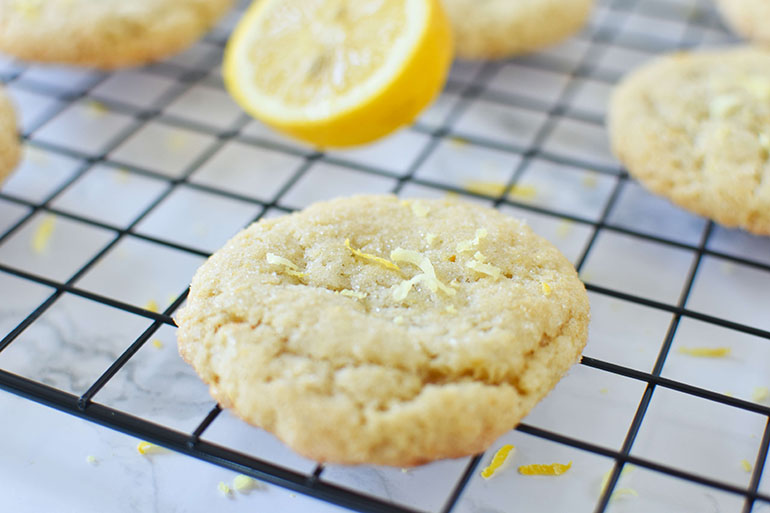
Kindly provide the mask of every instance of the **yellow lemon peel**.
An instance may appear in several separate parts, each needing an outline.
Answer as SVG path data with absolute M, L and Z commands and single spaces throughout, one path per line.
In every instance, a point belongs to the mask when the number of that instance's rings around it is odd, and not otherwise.
M 232 492 L 230 487 L 225 483 L 220 481 L 217 487 L 220 492 L 221 493 L 225 496 L 230 496 Z
M 401 272 L 401 270 L 398 265 L 386 259 L 372 254 L 366 253 L 360 250 L 353 248 L 350 243 L 350 239 L 345 239 L 344 243 L 347 249 L 349 249 L 354 255 L 364 259 L 372 261 L 381 265 L 385 267 L 396 271 Z
M 489 479 L 503 466 L 510 453 L 515 447 L 510 444 L 505 444 L 496 452 L 488 466 L 482 470 L 481 475 L 484 479 Z
M 485 228 L 481 228 L 476 230 L 475 237 L 476 238 L 459 242 L 456 246 L 456 250 L 458 253 L 461 252 L 470 251 L 478 247 L 480 241 L 488 236 L 488 232 Z
M 449 296 L 456 295 L 456 290 L 444 284 L 436 277 L 435 270 L 429 258 L 416 251 L 397 248 L 391 252 L 390 257 L 392 261 L 410 263 L 420 268 L 422 273 L 402 282 L 394 288 L 393 294 L 393 298 L 398 301 L 405 299 L 413 286 L 418 283 L 423 283 L 434 293 L 440 291 Z
M 532 475 L 555 476 L 561 475 L 568 471 L 572 465 L 571 461 L 567 464 L 554 463 L 550 464 L 533 464 L 521 466 L 518 469 L 519 473 L 525 475 Z
M 289 260 L 283 257 L 276 255 L 272 253 L 267 253 L 266 259 L 269 264 L 276 265 L 280 265 L 286 268 L 284 271 L 287 275 L 293 276 L 298 278 L 302 278 L 306 276 L 306 273 L 302 273 L 298 271 L 298 266 Z
M 681 354 L 695 357 L 718 358 L 730 356 L 731 349 L 727 347 L 718 347 L 714 348 L 704 347 L 680 347 L 677 351 Z
M 157 349 L 161 349 L 165 346 L 164 345 L 162 341 L 158 339 L 154 339 L 152 342 L 152 345 Z
M 228 41 L 222 66 L 225 85 L 238 104 L 249 113 L 267 124 L 321 148 L 349 146 L 370 142 L 411 122 L 439 93 L 445 80 L 452 57 L 451 28 L 438 0 L 394 0 L 371 2 L 320 0 L 295 5 L 281 0 L 260 0 L 247 9 Z
M 32 247 L 35 252 L 39 254 L 43 253 L 47 248 L 48 246 L 55 227 L 55 216 L 51 215 L 46 215 L 35 231 L 32 241 Z
M 744 459 L 742 460 L 741 461 L 741 465 L 745 472 L 750 473 L 752 470 L 752 466 L 750 462 L 748 460 Z
M 550 296 L 552 292 L 552 289 L 548 282 L 541 282 L 541 288 L 544 296 Z
M 86 462 L 92 465 L 96 465 L 98 462 L 95 456 L 91 455 L 88 455 L 86 458 Z
M 479 273 L 487 275 L 491 277 L 495 280 L 499 279 L 502 273 L 501 269 L 493 265 L 486 262 L 486 258 L 482 253 L 477 251 L 474 255 L 474 260 L 466 262 L 465 266 Z

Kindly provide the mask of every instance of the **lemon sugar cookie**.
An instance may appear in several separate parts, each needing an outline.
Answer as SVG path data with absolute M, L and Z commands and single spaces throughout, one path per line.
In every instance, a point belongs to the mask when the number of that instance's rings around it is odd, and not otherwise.
M 293 0 L 290 5 L 283 0 L 262 0 L 252 5 L 238 24 L 226 48 L 223 73 L 227 89 L 244 110 L 272 127 L 320 148 L 351 146 L 370 142 L 408 124 L 437 96 L 444 84 L 452 56 L 450 28 L 438 0 Z
M 770 4 L 767 0 L 718 0 L 717 5 L 721 13 L 724 17 L 730 27 L 742 36 L 754 42 L 766 45 L 770 45 Z
M 186 306 L 177 314 L 179 351 L 208 385 L 214 398 L 247 421 L 272 432 L 300 454 L 319 461 L 410 466 L 441 458 L 459 457 L 483 451 L 502 434 L 511 429 L 549 391 L 579 357 L 586 340 L 589 311 L 586 292 L 571 264 L 552 246 L 520 222 L 492 209 L 450 199 L 401 201 L 392 196 L 359 196 L 315 204 L 296 214 L 255 223 L 233 238 L 196 272 Z
M 15 116 L 13 108 L 2 86 L 0 84 L 0 185 L 10 173 L 16 165 L 19 159 L 20 151 L 20 147 L 17 132 Z
M 441 0 L 451 21 L 457 57 L 472 59 L 486 59 L 501 58 L 531 52 L 556 43 L 575 33 L 585 24 L 593 4 L 591 0 Z
M 654 60 L 624 78 L 612 95 L 608 118 L 612 149 L 631 174 L 652 191 L 667 197 L 679 206 L 729 227 L 739 227 L 757 234 L 770 234 L 770 51 L 747 47 L 739 47 L 735 49 L 672 54 Z
M 0 0 L 0 51 L 25 60 L 68 64 L 108 69 L 140 65 L 177 53 L 190 45 L 212 27 L 231 5 L 232 0 L 98 0 Z

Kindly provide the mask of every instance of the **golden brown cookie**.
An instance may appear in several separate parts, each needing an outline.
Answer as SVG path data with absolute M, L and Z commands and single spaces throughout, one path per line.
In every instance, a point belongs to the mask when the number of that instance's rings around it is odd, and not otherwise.
M 61 63 L 108 69 L 139 65 L 168 56 L 183 50 L 204 34 L 231 5 L 232 0 L 133 0 L 129 1 L 109 0 L 0 0 L 0 51 L 25 60 Z
M 315 204 L 296 214 L 257 222 L 234 237 L 196 272 L 186 306 L 177 314 L 179 351 L 209 386 L 214 398 L 252 424 L 272 432 L 297 452 L 318 461 L 406 466 L 477 453 L 514 426 L 548 392 L 579 357 L 586 340 L 589 311 L 587 295 L 571 264 L 552 246 L 520 222 L 492 209 L 453 200 L 400 201 L 392 196 L 359 196 Z
M 758 43 L 770 45 L 770 3 L 766 0 L 718 0 L 717 5 L 720 11 L 731 28 L 743 37 Z
M 441 0 L 451 21 L 455 43 L 455 50 L 458 57 L 473 59 L 489 59 L 506 57 L 534 51 L 561 41 L 579 30 L 585 23 L 593 4 L 591 0 Z
M 652 61 L 624 78 L 613 93 L 608 118 L 613 151 L 633 175 L 649 189 L 670 199 L 681 207 L 730 227 L 739 227 L 758 234 L 770 234 L 770 51 L 747 47 L 726 50 L 671 54 Z
M 18 162 L 20 154 L 20 147 L 17 132 L 15 115 L 11 103 L 2 86 L 0 86 L 0 185 L 14 168 Z

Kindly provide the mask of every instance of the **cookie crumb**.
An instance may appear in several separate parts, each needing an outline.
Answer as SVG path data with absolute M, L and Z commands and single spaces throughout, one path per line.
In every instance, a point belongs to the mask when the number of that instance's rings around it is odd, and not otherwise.
M 484 479 L 489 479 L 504 465 L 510 453 L 515 447 L 510 444 L 505 444 L 496 452 L 488 466 L 482 470 L 481 475 Z
M 562 475 L 570 469 L 572 465 L 572 460 L 567 464 L 554 463 L 550 464 L 533 464 L 521 466 L 518 469 L 519 473 L 523 475 L 532 475 L 555 476 Z
M 158 313 L 159 311 L 159 306 L 155 300 L 153 299 L 149 299 L 145 304 L 143 309 L 148 310 L 154 313 Z
M 428 245 L 432 245 L 435 240 L 437 236 L 437 235 L 433 233 L 429 233 L 425 235 L 425 238 Z

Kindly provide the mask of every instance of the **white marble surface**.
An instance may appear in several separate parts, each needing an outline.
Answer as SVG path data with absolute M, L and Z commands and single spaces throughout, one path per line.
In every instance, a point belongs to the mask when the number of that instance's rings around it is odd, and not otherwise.
M 708 43 L 731 39 L 717 26 L 688 26 L 681 20 L 695 9 L 708 19 L 710 6 L 703 0 L 661 0 L 624 8 L 601 0 L 584 34 L 540 53 L 501 63 L 455 62 L 447 89 L 413 126 L 365 148 L 333 152 L 308 160 L 316 152 L 244 116 L 222 89 L 219 45 L 238 17 L 232 14 L 205 40 L 166 62 L 110 74 L 59 67 L 26 66 L 0 55 L 0 74 L 21 112 L 21 129 L 30 140 L 18 171 L 0 188 L 0 263 L 12 272 L 0 271 L 0 340 L 44 303 L 49 305 L 0 355 L 0 369 L 80 395 L 153 323 L 152 312 L 166 310 L 182 294 L 202 258 L 259 215 L 272 217 L 318 200 L 345 194 L 394 191 L 402 177 L 401 197 L 444 197 L 448 190 L 489 188 L 465 199 L 489 206 L 511 179 L 519 180 L 500 211 L 521 218 L 578 264 L 594 237 L 596 220 L 607 221 L 585 257 L 580 276 L 585 282 L 672 307 L 677 305 L 707 223 L 619 177 L 619 166 L 608 151 L 606 130 L 600 125 L 613 79 L 654 55 L 643 43 L 674 46 L 683 35 Z M 136 451 L 137 439 L 0 391 L 0 511 L 17 513 L 60 512 L 330 512 L 342 509 L 271 485 L 261 485 L 247 494 L 221 494 L 218 483 L 233 483 L 235 472 L 169 451 L 143 456 Z M 513 430 L 494 443 L 475 469 L 454 510 L 466 513 L 594 511 L 611 459 Z M 750 482 L 741 460 L 754 466 L 766 416 L 657 387 L 630 454 L 742 487 Z M 191 433 L 215 406 L 206 388 L 176 353 L 174 327 L 164 323 L 93 398 L 95 402 L 181 433 Z M 770 341 L 685 316 L 677 328 L 662 373 L 665 378 L 767 406 L 756 390 L 770 386 Z M 621 448 L 647 383 L 587 366 L 576 366 L 525 420 L 528 425 L 615 451 Z M 714 254 L 702 258 L 685 309 L 769 331 L 770 272 L 750 264 L 770 265 L 770 240 L 715 226 L 705 244 Z M 591 291 L 592 321 L 585 356 L 645 373 L 652 372 L 674 316 L 669 311 Z M 462 458 L 411 469 L 327 466 L 320 481 L 428 513 L 441 510 L 472 459 Z M 617 486 L 636 491 L 611 500 L 609 512 L 741 512 L 741 497 L 641 468 L 626 468 Z M 204 441 L 310 476 L 317 465 L 293 453 L 269 434 L 249 426 L 225 410 L 201 435 Z M 572 461 L 572 470 L 560 477 L 528 477 L 515 472 L 518 465 Z M 517 446 L 505 469 L 488 481 L 478 474 L 504 442 Z M 703 359 L 680 353 L 680 348 L 730 347 L 727 358 Z M 623 44 L 589 43 L 590 35 L 612 25 Z M 29 273 L 102 300 L 64 292 L 14 274 Z M 568 76 L 586 54 L 591 56 L 589 76 Z M 544 153 L 530 158 L 524 154 L 538 137 Z M 566 115 L 545 113 L 557 99 Z M 759 491 L 770 494 L 770 479 L 765 472 Z M 449 134 L 435 142 L 431 133 L 438 128 Z M 478 86 L 471 97 L 462 94 L 471 83 Z M 756 504 L 754 511 L 770 511 L 770 504 Z M 137 115 L 158 112 L 149 122 Z M 34 242 L 48 228 L 51 236 Z M 125 309 L 146 309 L 142 316 Z

